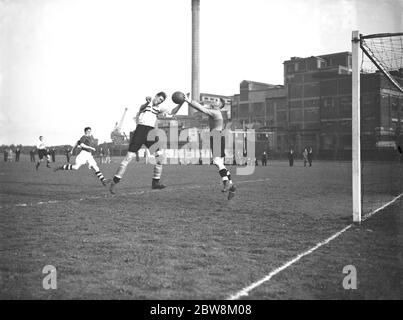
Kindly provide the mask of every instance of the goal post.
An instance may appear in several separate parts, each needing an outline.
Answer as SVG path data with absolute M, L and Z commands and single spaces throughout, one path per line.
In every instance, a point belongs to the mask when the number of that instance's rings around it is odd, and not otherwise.
M 362 210 L 361 203 L 361 157 L 360 134 L 360 67 L 361 63 L 360 46 L 360 36 L 359 31 L 353 31 L 352 36 L 352 189 L 353 211 L 353 222 L 360 223 Z
M 361 78 L 363 73 L 370 74 L 381 74 L 388 86 L 387 91 L 380 87 L 380 95 L 375 107 L 382 114 L 384 106 L 380 100 L 383 99 L 383 91 L 393 95 L 394 99 L 398 102 L 393 105 L 386 106 L 390 121 L 386 126 L 381 118 L 373 130 L 379 129 L 381 137 L 383 135 L 391 139 L 395 135 L 396 141 L 385 141 L 380 140 L 378 146 L 384 146 L 391 147 L 392 142 L 395 148 L 399 147 L 398 142 L 401 137 L 400 133 L 403 126 L 403 120 L 399 114 L 403 114 L 403 33 L 385 33 L 366 35 L 361 34 L 357 30 L 352 32 L 352 49 L 351 53 L 352 61 L 352 73 L 351 77 L 352 83 L 352 173 L 352 198 L 353 222 L 360 223 L 363 219 L 363 200 L 365 191 L 363 187 L 363 166 L 364 162 L 361 151 L 365 142 L 361 143 L 362 133 L 361 127 L 362 123 L 361 112 L 363 112 L 365 122 L 365 114 L 368 110 L 361 110 L 361 98 L 362 90 L 366 89 L 361 87 Z M 370 69 L 365 71 L 364 66 L 368 61 Z M 400 186 L 398 198 L 402 196 L 401 183 L 400 179 Z M 391 117 L 391 112 L 392 108 L 397 115 Z M 368 125 L 364 130 L 364 135 L 368 133 Z M 400 171 L 402 165 L 397 165 Z M 373 196 L 372 192 L 369 196 Z

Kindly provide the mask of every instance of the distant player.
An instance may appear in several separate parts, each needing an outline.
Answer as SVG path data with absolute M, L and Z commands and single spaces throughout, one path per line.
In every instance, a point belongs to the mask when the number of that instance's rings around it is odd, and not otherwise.
M 110 192 L 114 195 L 116 185 L 120 182 L 126 170 L 127 166 L 136 156 L 136 154 L 144 144 L 148 149 L 157 141 L 148 141 L 147 138 L 148 133 L 156 127 L 157 121 L 157 116 L 163 114 L 169 114 L 173 115 L 177 113 L 183 103 L 178 105 L 171 110 L 160 106 L 166 99 L 166 94 L 163 92 L 158 92 L 153 99 L 150 97 L 146 97 L 146 103 L 141 106 L 139 112 L 137 119 L 137 125 L 135 130 L 130 139 L 129 149 L 125 157 L 122 161 L 110 185 Z M 152 185 L 152 189 L 161 189 L 165 188 L 165 185 L 161 184 L 160 180 L 162 172 L 162 164 L 161 153 L 157 152 L 155 155 L 156 164 L 154 166 Z
M 228 200 L 234 197 L 236 189 L 231 179 L 230 171 L 225 167 L 224 162 L 225 152 L 225 140 L 223 135 L 220 140 L 221 144 L 220 148 L 214 146 L 214 141 L 213 136 L 210 136 L 210 146 L 212 150 L 213 156 L 213 162 L 218 169 L 223 182 L 223 192 L 228 192 Z M 190 100 L 186 95 L 185 100 L 190 106 L 199 111 L 209 116 L 209 122 L 210 132 L 217 131 L 221 136 L 221 132 L 223 129 L 223 119 L 222 115 L 221 110 L 225 105 L 225 101 L 221 98 L 217 101 L 213 101 L 210 108 L 207 108 L 194 100 Z
M 46 158 L 47 165 L 45 165 L 49 168 L 51 168 L 50 165 L 50 155 L 48 154 L 46 145 L 44 141 L 44 137 L 42 136 L 40 136 L 37 145 L 37 150 L 39 158 L 37 163 L 36 164 L 36 169 L 37 171 L 39 167 L 44 158 Z
M 63 170 L 77 170 L 83 165 L 88 164 L 89 168 L 93 170 L 98 178 L 105 187 L 108 182 L 100 171 L 100 170 L 92 154 L 92 152 L 96 151 L 95 145 L 95 141 L 91 133 L 91 128 L 87 126 L 84 130 L 85 133 L 75 145 L 71 151 L 71 154 L 73 154 L 75 148 L 77 147 L 81 149 L 78 155 L 76 156 L 74 165 L 68 163 L 62 166 L 55 168 L 54 171 Z

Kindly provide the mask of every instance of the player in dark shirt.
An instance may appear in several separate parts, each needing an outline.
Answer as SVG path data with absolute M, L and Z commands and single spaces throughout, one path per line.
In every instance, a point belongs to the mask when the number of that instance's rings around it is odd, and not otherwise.
M 91 128 L 87 126 L 84 130 L 85 133 L 75 145 L 71 151 L 71 155 L 76 147 L 81 149 L 80 153 L 76 157 L 74 165 L 70 164 L 66 164 L 62 166 L 56 168 L 55 171 L 62 170 L 78 170 L 83 164 L 88 164 L 89 169 L 94 170 L 96 175 L 105 187 L 108 182 L 104 177 L 99 168 L 92 154 L 95 150 L 95 141 L 91 134 Z

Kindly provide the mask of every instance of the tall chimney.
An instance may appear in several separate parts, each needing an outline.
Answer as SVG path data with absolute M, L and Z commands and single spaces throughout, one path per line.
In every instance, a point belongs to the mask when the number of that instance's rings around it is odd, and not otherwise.
M 199 37 L 200 12 L 200 0 L 192 0 L 192 71 L 191 88 L 192 100 L 199 101 L 200 97 L 200 70 Z M 196 111 L 192 108 L 190 106 L 188 114 L 191 115 Z

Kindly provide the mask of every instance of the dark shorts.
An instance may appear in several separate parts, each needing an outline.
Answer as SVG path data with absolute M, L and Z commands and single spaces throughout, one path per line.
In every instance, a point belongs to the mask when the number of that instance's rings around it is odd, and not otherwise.
M 222 135 L 218 141 L 221 141 L 220 146 L 216 146 L 216 148 L 214 148 L 214 141 L 213 136 L 210 136 L 210 147 L 212 151 L 213 158 L 216 157 L 225 157 L 225 137 L 223 136 Z
M 137 125 L 136 129 L 131 137 L 128 151 L 132 152 L 136 152 L 141 148 L 143 144 L 149 149 L 154 143 L 158 141 L 158 137 L 156 137 L 154 141 L 149 141 L 148 142 L 147 137 L 150 131 L 154 129 L 153 127 L 141 125 Z
M 43 149 L 38 149 L 38 155 L 40 160 L 41 160 L 45 157 L 47 157 L 47 150 Z

